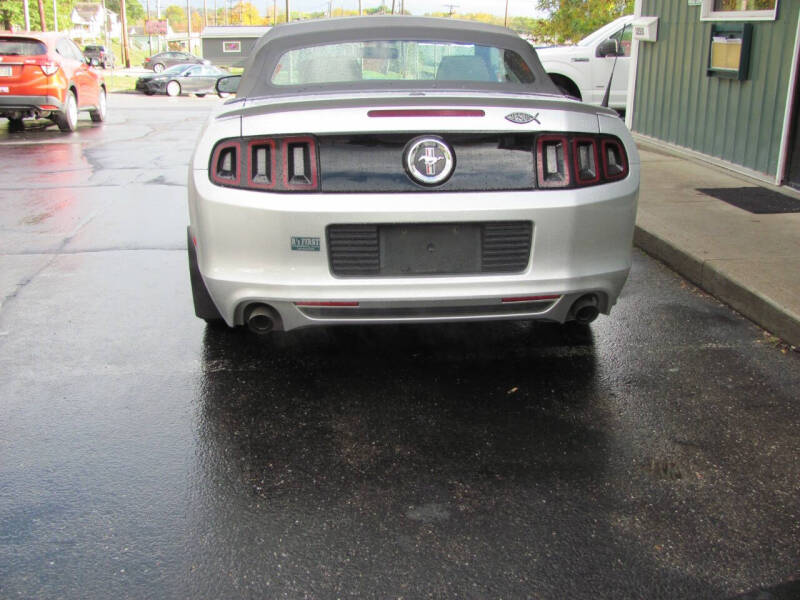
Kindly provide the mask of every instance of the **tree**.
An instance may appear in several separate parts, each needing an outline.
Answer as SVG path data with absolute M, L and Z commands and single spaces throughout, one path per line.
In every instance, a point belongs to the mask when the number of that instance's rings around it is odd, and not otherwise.
M 560 42 L 567 41 L 576 41 L 580 39 L 618 17 L 633 12 L 633 0 L 538 0 L 538 7 L 542 10 L 547 11 L 550 18 L 544 23 L 544 34 Z
M 135 23 L 142 22 L 146 15 L 144 9 L 138 0 L 125 0 L 126 16 L 129 26 Z M 120 0 L 105 0 L 106 8 L 120 16 Z
M 169 24 L 175 32 L 183 32 L 187 31 L 187 17 L 186 13 L 182 7 L 175 5 L 166 6 L 164 13 L 165 18 L 168 20 Z
M 230 20 L 231 24 L 244 25 L 260 25 L 262 22 L 262 18 L 257 8 L 252 3 L 245 1 L 240 1 L 231 9 Z
M 192 32 L 201 32 L 205 25 L 202 11 L 196 9 L 192 9 L 191 16 L 192 14 Z
M 17 0 L 0 0 L 0 29 L 11 30 L 13 25 L 20 28 L 24 27 L 24 18 L 22 6 L 22 3 Z

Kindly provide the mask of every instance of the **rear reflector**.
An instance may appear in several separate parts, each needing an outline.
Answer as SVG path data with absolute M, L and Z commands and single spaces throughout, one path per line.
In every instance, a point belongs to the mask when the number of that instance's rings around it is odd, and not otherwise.
M 510 297 L 502 298 L 502 303 L 529 302 L 534 302 L 556 300 L 560 298 L 560 295 L 542 295 L 540 296 L 532 296 L 514 297 Z
M 39 107 L 43 110 L 58 110 L 58 107 L 53 105 L 43 105 Z
M 330 302 L 321 301 L 308 301 L 304 302 L 295 302 L 294 304 L 297 306 L 320 307 L 358 307 L 360 303 L 356 302 L 338 302 L 334 301 Z
M 402 109 L 394 110 L 387 109 L 383 110 L 371 110 L 367 113 L 369 117 L 481 117 L 485 116 L 485 111 L 477 109 Z

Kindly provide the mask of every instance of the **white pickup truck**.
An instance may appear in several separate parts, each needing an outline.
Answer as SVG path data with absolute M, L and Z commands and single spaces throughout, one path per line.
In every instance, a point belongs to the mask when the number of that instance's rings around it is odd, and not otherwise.
M 625 55 L 617 58 L 610 94 L 609 106 L 623 112 L 626 106 L 631 45 L 633 15 L 627 15 L 617 19 L 592 33 L 573 46 L 544 47 L 535 49 L 545 69 L 551 78 L 565 93 L 592 104 L 601 104 L 614 62 L 614 57 L 601 57 L 598 53 L 598 45 L 609 39 L 617 39 Z

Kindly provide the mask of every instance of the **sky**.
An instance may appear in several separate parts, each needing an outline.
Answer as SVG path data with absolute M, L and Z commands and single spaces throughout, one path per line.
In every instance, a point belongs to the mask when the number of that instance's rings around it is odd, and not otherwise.
M 421 15 L 430 12 L 440 12 L 448 11 L 450 4 L 456 5 L 455 11 L 463 13 L 483 12 L 503 16 L 505 9 L 505 0 L 405 0 L 405 9 L 413 14 Z M 536 9 L 537 0 L 508 0 L 509 6 L 509 16 L 519 16 L 540 17 L 545 16 Z M 290 0 L 290 7 L 291 11 L 311 12 L 327 10 L 329 4 L 328 0 Z M 342 8 L 348 10 L 356 10 L 358 6 L 358 0 L 333 0 L 333 8 Z M 250 0 L 259 10 L 263 15 L 267 5 L 272 6 L 272 0 Z M 381 0 L 362 0 L 362 9 L 376 7 L 382 4 Z M 285 0 L 278 0 L 279 11 L 285 4 Z M 391 0 L 382 0 L 387 6 L 391 6 Z M 395 0 L 398 11 L 401 0 Z

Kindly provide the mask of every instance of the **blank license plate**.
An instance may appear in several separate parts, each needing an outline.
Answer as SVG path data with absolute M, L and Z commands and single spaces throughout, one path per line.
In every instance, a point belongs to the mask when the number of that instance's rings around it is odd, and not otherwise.
M 12 67 L 7 65 L 0 65 L 0 76 L 10 77 L 12 74 Z
M 480 272 L 481 258 L 481 228 L 479 224 L 459 224 L 385 225 L 380 227 L 381 275 L 413 275 L 475 273 Z

